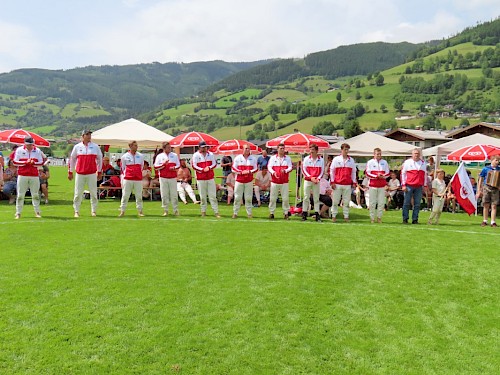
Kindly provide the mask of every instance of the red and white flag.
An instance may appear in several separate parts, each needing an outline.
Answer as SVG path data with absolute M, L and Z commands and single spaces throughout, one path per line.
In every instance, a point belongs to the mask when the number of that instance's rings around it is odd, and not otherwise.
M 451 186 L 455 195 L 457 201 L 464 210 L 470 215 L 476 211 L 477 207 L 477 202 L 470 179 L 466 171 L 463 163 L 462 162 L 452 178 L 451 182 Z

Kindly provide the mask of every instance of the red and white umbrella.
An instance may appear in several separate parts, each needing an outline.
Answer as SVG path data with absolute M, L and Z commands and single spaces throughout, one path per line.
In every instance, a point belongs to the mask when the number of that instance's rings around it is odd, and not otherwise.
M 169 141 L 172 147 L 197 147 L 201 141 L 205 141 L 208 146 L 218 146 L 220 142 L 215 138 L 205 133 L 192 131 L 194 132 L 183 133 L 175 137 Z
M 478 144 L 471 146 L 467 146 L 454 151 L 447 156 L 447 160 L 452 161 L 464 161 L 481 162 L 485 161 L 489 159 L 494 155 L 500 155 L 500 147 L 495 146 L 491 145 Z
M 304 153 L 308 152 L 311 144 L 316 144 L 319 150 L 329 149 L 330 145 L 327 141 L 315 136 L 299 132 L 295 133 L 280 136 L 270 140 L 266 143 L 266 147 L 271 148 L 277 148 L 280 143 L 284 144 L 286 149 L 290 152 Z
M 238 140 L 234 139 L 232 140 L 228 140 L 221 143 L 214 152 L 217 154 L 228 155 L 239 154 L 243 154 L 243 147 L 249 145 L 251 154 L 257 154 L 262 152 L 261 148 L 250 142 L 243 140 Z
M 35 145 L 42 147 L 50 147 L 50 142 L 45 139 L 37 134 L 32 132 L 26 131 L 22 129 L 12 129 L 10 130 L 5 130 L 0 132 L 0 142 L 5 143 L 11 143 L 20 145 L 24 145 L 24 139 L 28 137 L 32 137 L 35 141 Z

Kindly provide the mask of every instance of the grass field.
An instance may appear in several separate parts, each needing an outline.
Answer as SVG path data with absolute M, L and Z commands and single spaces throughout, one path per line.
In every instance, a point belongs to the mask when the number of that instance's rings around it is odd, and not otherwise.
M 267 208 L 254 208 L 254 219 L 230 219 L 231 208 L 221 204 L 221 219 L 199 217 L 199 205 L 180 205 L 181 217 L 161 217 L 160 202 L 145 202 L 145 218 L 138 218 L 132 201 L 125 218 L 117 218 L 119 202 L 111 199 L 100 201 L 97 218 L 90 217 L 89 201 L 84 201 L 79 219 L 72 218 L 72 184 L 65 179 L 65 168 L 51 168 L 50 204 L 42 207 L 43 219 L 35 219 L 31 205 L 26 205 L 21 220 L 13 221 L 14 207 L 1 200 L 2 247 L 0 257 L 0 374 L 453 374 L 498 374 L 500 363 L 500 261 L 498 228 L 480 228 L 480 217 L 444 213 L 439 226 L 416 225 L 402 226 L 400 210 L 384 213 L 384 224 L 370 224 L 367 210 L 353 210 L 350 224 L 311 221 L 267 219 Z M 429 213 L 421 212 L 421 222 L 425 222 Z

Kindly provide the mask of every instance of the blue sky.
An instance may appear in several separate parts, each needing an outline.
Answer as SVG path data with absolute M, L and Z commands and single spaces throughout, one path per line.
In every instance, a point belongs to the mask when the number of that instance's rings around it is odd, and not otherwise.
M 407 41 L 416 43 L 445 38 L 479 22 L 489 21 L 500 16 L 500 1 L 496 0 L 422 0 L 418 2 L 406 0 L 207 0 L 32 0 L 14 1 L 2 0 L 0 18 L 0 73 L 22 68 L 68 69 L 92 65 L 120 65 L 156 62 L 186 62 L 215 60 L 236 61 L 251 61 L 270 58 L 302 57 L 310 53 L 334 48 L 343 45 L 375 41 L 396 42 Z

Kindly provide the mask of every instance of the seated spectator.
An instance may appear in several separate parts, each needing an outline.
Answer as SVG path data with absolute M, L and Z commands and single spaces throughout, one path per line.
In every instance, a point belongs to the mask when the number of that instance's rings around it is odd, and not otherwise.
M 104 187 L 121 188 L 121 180 L 119 175 L 115 175 L 108 177 L 110 178 L 100 184 L 101 187 Z M 98 198 L 113 197 L 121 197 L 121 190 L 117 189 L 110 189 L 108 190 L 104 190 L 100 192 L 100 197 Z
M 3 186 L 3 192 L 9 200 L 9 204 L 15 204 L 15 195 L 17 188 L 17 167 L 13 165 L 13 160 L 9 159 L 7 168 L 5 170 L 3 176 L 4 185 Z
M 319 200 L 321 203 L 320 216 L 324 218 L 329 218 L 329 211 L 333 204 L 332 199 L 332 195 L 333 191 L 331 187 L 330 182 L 324 177 L 320 179 L 320 193 Z M 326 177 L 326 172 L 325 175 Z
M 404 194 L 401 189 L 401 185 L 399 179 L 394 171 L 390 173 L 390 178 L 388 182 L 386 194 L 387 200 L 387 207 L 390 207 L 391 204 L 394 204 L 396 209 L 402 208 L 403 201 L 404 197 Z
M 42 195 L 44 199 L 44 203 L 47 204 L 49 203 L 48 194 L 48 179 L 50 178 L 50 174 L 48 166 L 45 164 L 40 168 L 39 169 L 39 174 L 40 188 Z
M 261 205 L 261 192 L 265 191 L 268 192 L 270 191 L 271 181 L 271 175 L 268 171 L 267 165 L 263 166 L 261 170 L 256 173 L 254 189 L 254 193 L 257 200 L 257 206 L 260 207 Z
M 188 204 L 186 197 L 186 192 L 189 196 L 195 205 L 201 203 L 197 199 L 191 185 L 192 177 L 191 170 L 187 166 L 186 159 L 180 159 L 180 167 L 177 171 L 177 190 L 179 197 L 184 204 Z
M 143 198 L 149 198 L 151 192 L 150 192 L 152 176 L 152 169 L 149 165 L 149 162 L 145 161 L 144 160 L 144 164 L 142 172 L 142 188 L 143 186 L 142 194 Z
M 115 174 L 115 170 L 113 166 L 111 165 L 109 157 L 105 156 L 102 161 L 102 174 L 106 176 L 110 176 Z

